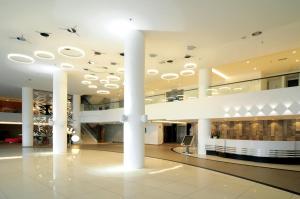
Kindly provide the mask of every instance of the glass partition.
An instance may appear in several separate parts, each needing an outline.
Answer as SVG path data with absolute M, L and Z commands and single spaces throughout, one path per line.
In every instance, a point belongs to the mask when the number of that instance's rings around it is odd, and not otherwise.
M 297 73 L 292 73 L 273 76 L 242 81 L 224 84 L 216 85 L 212 85 L 207 91 L 207 96 L 217 96 L 233 94 L 240 93 L 252 92 L 264 90 L 268 90 L 288 87 L 299 86 L 300 72 L 295 72 Z M 198 97 L 198 88 L 189 89 L 184 90 L 180 94 L 169 96 L 168 98 L 166 94 L 161 94 L 149 96 L 145 96 L 145 104 L 154 104 L 159 103 L 179 101 L 186 100 L 196 100 Z M 103 104 L 95 105 L 84 104 L 84 111 L 91 110 L 104 110 L 118 108 L 122 108 L 124 103 L 121 101 L 112 102 Z

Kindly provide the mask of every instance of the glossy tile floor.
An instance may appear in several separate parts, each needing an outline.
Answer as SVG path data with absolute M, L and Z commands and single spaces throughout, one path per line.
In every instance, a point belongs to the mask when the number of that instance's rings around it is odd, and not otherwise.
M 163 160 L 151 158 L 145 158 L 145 162 L 146 168 L 134 171 L 127 171 L 122 168 L 122 154 L 118 153 L 90 150 L 72 149 L 68 154 L 62 155 L 53 155 L 49 149 L 23 149 L 21 154 L 13 147 L 6 149 L 1 148 L 0 155 L 0 198 L 28 198 L 32 199 L 63 198 L 81 199 L 88 198 L 106 199 L 123 198 L 151 199 L 155 198 L 174 199 L 180 198 L 193 199 L 229 198 L 274 199 L 295 199 L 300 197 L 290 193 L 239 178 L 200 168 Z

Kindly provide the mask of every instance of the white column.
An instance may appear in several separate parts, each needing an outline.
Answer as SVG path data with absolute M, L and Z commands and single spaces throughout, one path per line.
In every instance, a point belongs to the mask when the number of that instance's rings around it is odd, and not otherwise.
M 200 68 L 199 69 L 199 78 L 198 85 L 199 97 L 206 97 L 210 92 L 206 90 L 209 88 L 211 81 L 211 73 L 212 75 L 211 68 L 209 67 L 202 67 Z
M 33 89 L 28 87 L 23 87 L 22 90 L 22 146 L 25 147 L 32 147 L 33 145 Z
M 132 30 L 127 33 L 125 40 L 125 54 L 124 61 L 125 65 L 124 82 L 124 115 L 127 116 L 127 121 L 124 122 L 124 167 L 130 169 L 134 169 L 143 168 L 144 164 L 144 131 L 145 125 L 140 118 L 145 114 L 144 93 L 144 59 L 145 54 L 144 49 L 144 36 L 142 31 Z
M 58 154 L 65 153 L 67 150 L 67 73 L 64 71 L 58 70 L 53 73 L 53 152 L 54 154 Z
M 198 154 L 200 155 L 204 155 L 206 154 L 205 145 L 210 136 L 211 131 L 210 120 L 211 119 L 209 119 L 202 118 L 198 120 Z M 209 88 L 211 81 L 211 68 L 209 67 L 201 67 L 199 70 L 199 86 L 198 84 L 199 90 L 199 99 L 206 97 L 209 95 L 210 95 L 210 91 L 206 90 Z
M 205 145 L 210 136 L 211 129 L 210 120 L 211 119 L 199 119 L 198 122 L 198 154 L 200 155 L 204 155 L 206 154 Z
M 80 138 L 81 140 L 81 129 L 80 114 L 81 98 L 81 96 L 79 95 L 73 95 L 73 99 L 72 103 L 73 107 L 73 113 L 72 117 L 73 121 L 73 127 L 75 131 L 76 135 L 78 135 Z M 80 139 L 79 144 L 81 141 Z

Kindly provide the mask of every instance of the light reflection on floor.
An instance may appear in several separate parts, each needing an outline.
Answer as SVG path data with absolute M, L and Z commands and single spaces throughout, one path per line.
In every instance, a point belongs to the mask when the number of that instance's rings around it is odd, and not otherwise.
M 194 199 L 202 198 L 206 199 L 213 198 L 240 198 L 244 199 L 249 198 L 270 198 L 274 199 L 297 198 L 297 196 L 287 192 L 242 179 L 211 171 L 174 162 L 150 158 L 145 158 L 145 169 L 133 171 L 125 171 L 122 165 L 123 160 L 122 154 L 118 153 L 98 151 L 73 149 L 68 154 L 62 155 L 53 155 L 50 150 L 44 149 L 35 150 L 31 149 L 23 149 L 22 158 L 12 159 L 4 159 L 0 161 L 0 199 L 21 198 L 39 199 L 56 198 L 70 198 L 75 199 L 92 198 L 104 198 L 111 199 L 118 198 L 147 199 L 160 198 L 168 199 L 179 198 Z M 20 156 L 20 154 L 15 154 L 14 156 Z M 9 152 L 13 156 L 13 151 Z

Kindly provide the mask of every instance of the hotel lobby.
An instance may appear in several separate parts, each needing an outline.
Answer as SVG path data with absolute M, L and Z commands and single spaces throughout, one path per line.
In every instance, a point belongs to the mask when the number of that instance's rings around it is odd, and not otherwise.
M 86 198 L 112 199 L 116 198 L 135 199 L 175 198 L 190 199 L 300 199 L 300 0 L 255 0 L 249 1 L 191 0 L 187 1 L 177 0 L 112 0 L 108 1 L 102 0 L 42 0 L 2 0 L 0 4 L 1 17 L 0 40 L 0 199 L 35 198 L 63 199 Z

